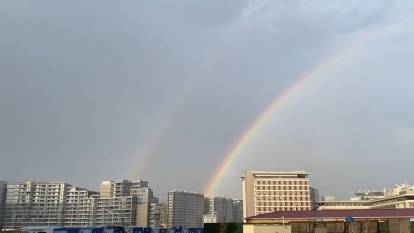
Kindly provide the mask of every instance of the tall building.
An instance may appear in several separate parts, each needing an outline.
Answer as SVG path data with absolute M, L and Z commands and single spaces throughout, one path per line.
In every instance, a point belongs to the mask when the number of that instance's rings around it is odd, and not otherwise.
M 72 186 L 71 186 L 67 188 L 67 191 L 64 212 L 64 225 L 69 226 L 91 226 L 96 225 L 96 203 L 98 199 L 98 193 L 81 188 Z
M 178 227 L 180 226 L 185 228 L 194 227 L 202 227 L 203 214 L 204 210 L 203 206 L 204 204 L 204 196 L 201 194 L 189 192 L 181 191 L 172 191 L 168 193 L 168 227 Z
M 283 172 L 257 171 L 246 171 L 242 178 L 243 188 L 243 212 L 244 218 L 276 211 L 302 211 L 311 209 L 310 194 L 310 188 L 309 173 L 301 171 Z
M 242 223 L 243 221 L 243 201 L 241 200 L 233 200 L 233 222 L 236 223 Z
M 165 201 L 158 203 L 159 215 L 159 226 L 157 227 L 166 228 L 168 227 L 168 202 L 163 202 Z
M 3 226 L 3 217 L 5 208 L 5 204 L 7 192 L 7 182 L 3 181 L 0 181 L 0 232 Z
M 221 197 L 207 197 L 209 198 L 204 198 L 204 215 L 203 219 L 205 219 L 204 223 L 228 223 L 233 222 L 233 200 L 229 198 Z
M 310 194 L 311 206 L 312 210 L 314 210 L 318 209 L 320 200 L 319 190 L 313 187 L 310 187 Z
M 99 226 L 113 225 L 130 226 L 135 226 L 137 221 L 137 198 L 134 196 L 125 196 L 123 197 L 118 197 L 100 198 L 97 200 L 96 215 L 96 225 Z
M 148 187 L 148 182 L 140 180 L 133 181 L 125 180 L 119 181 L 103 181 L 100 186 L 100 196 L 97 207 L 97 225 L 109 225 L 114 224 L 118 225 L 146 227 L 151 225 L 150 221 L 150 216 L 153 216 L 151 210 L 155 211 L 155 207 L 151 209 L 151 205 L 158 202 L 158 200 L 154 195 L 152 189 Z

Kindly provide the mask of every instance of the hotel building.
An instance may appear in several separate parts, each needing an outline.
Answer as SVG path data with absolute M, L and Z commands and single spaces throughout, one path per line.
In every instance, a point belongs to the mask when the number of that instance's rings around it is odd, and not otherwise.
M 242 178 L 243 184 L 243 212 L 244 218 L 277 211 L 298 211 L 311 210 L 310 187 L 309 173 L 302 171 L 281 172 L 261 171 L 246 171 Z

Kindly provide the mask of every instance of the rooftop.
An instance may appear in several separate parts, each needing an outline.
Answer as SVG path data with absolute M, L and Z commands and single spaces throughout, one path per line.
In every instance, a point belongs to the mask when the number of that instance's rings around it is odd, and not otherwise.
M 258 220 L 262 219 L 273 220 L 307 220 L 330 219 L 346 219 L 347 217 L 351 217 L 355 219 L 366 219 L 370 218 L 379 219 L 406 218 L 410 218 L 414 217 L 414 209 L 410 208 L 411 209 L 362 209 L 340 210 L 330 210 L 308 211 L 279 211 L 270 213 L 247 218 L 247 220 Z

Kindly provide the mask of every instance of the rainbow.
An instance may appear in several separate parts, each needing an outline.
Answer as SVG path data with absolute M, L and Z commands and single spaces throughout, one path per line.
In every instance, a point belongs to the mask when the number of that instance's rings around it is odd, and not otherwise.
M 303 89 L 306 83 L 309 79 L 318 77 L 339 62 L 343 57 L 360 47 L 360 46 L 376 36 L 378 34 L 371 33 L 371 34 L 358 37 L 349 46 L 339 50 L 327 59 L 312 68 L 307 72 L 299 76 L 296 81 L 275 98 L 267 108 L 259 114 L 246 130 L 241 135 L 238 139 L 227 151 L 222 161 L 215 170 L 204 189 L 204 193 L 209 196 L 213 195 L 221 181 L 233 163 L 241 153 L 244 148 L 262 127 L 269 118 L 293 95 Z

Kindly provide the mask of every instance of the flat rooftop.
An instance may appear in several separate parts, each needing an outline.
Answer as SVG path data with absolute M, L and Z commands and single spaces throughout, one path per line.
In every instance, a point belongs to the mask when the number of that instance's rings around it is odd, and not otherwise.
M 397 219 L 414 218 L 414 208 L 408 209 L 361 209 L 339 210 L 327 210 L 305 211 L 279 211 L 260 215 L 247 218 L 247 222 L 257 222 L 269 220 L 273 222 L 292 222 L 326 220 L 345 220 L 347 217 L 351 217 L 356 220 L 361 219 L 375 219 L 379 220 L 384 219 Z

